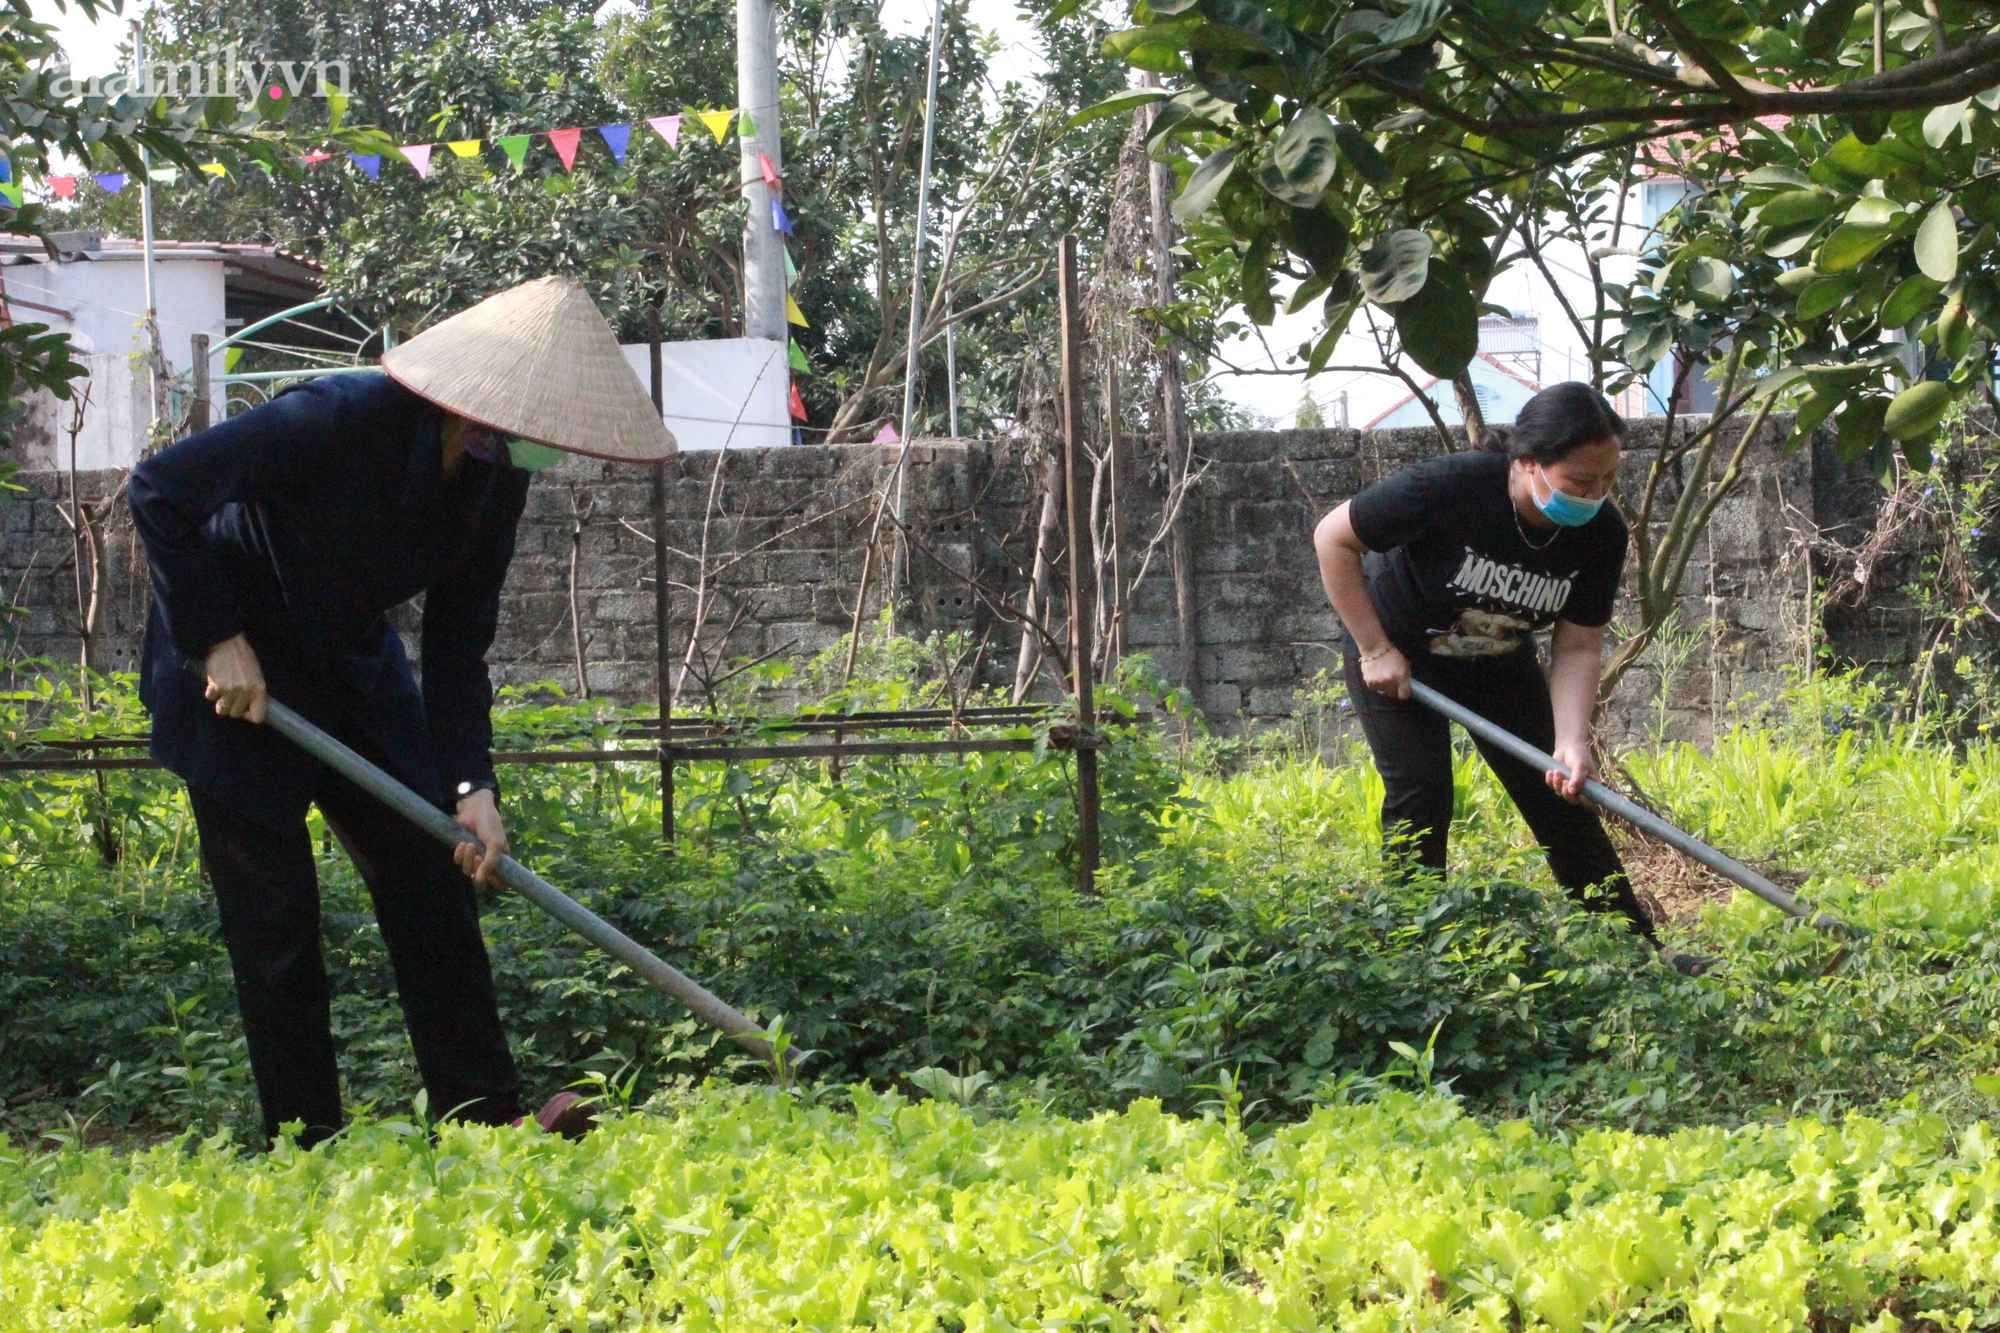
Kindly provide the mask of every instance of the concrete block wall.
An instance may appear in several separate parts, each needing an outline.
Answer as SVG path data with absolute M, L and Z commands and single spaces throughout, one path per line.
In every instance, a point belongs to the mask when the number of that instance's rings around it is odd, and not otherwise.
M 836 644 L 849 632 L 877 496 L 893 475 L 897 450 L 868 446 L 764 449 L 681 455 L 667 464 L 665 521 L 672 628 L 677 660 L 698 617 L 707 665 L 765 656 L 809 657 Z M 577 688 L 569 610 L 570 569 L 578 515 L 585 515 L 575 553 L 577 602 L 592 693 L 643 698 L 653 691 L 656 640 L 650 478 L 642 469 L 578 458 L 565 460 L 538 476 L 520 527 L 492 660 L 498 683 L 520 684 L 552 679 Z M 996 554 L 987 547 L 1005 534 L 1006 499 L 992 495 L 991 451 L 971 446 L 917 444 L 905 458 L 905 513 L 918 541 L 968 577 L 986 571 Z M 976 597 L 929 558 L 911 560 L 911 617 L 923 629 L 947 629 L 983 623 Z M 878 559 L 870 572 L 869 616 L 879 610 L 890 573 Z M 893 531 L 893 505 L 883 518 L 883 532 Z
M 70 478 L 62 472 L 22 471 L 10 479 L 19 493 L 0 493 L 0 607 L 0 663 L 15 664 L 25 659 L 49 658 L 70 665 L 79 660 L 81 626 L 74 539 L 64 515 L 70 512 Z M 123 471 L 78 472 L 75 498 L 81 505 L 102 515 L 103 547 L 94 664 L 105 671 L 136 671 L 150 597 L 147 567 L 123 499 Z M 88 596 L 87 556 L 84 598 Z
M 1186 504 L 1196 615 L 1191 681 L 1211 722 L 1228 731 L 1284 721 L 1303 682 L 1322 669 L 1337 671 L 1337 623 L 1321 592 L 1309 537 L 1321 514 L 1366 485 L 1439 449 L 1430 430 L 1316 430 L 1202 435 L 1195 449 L 1204 471 Z M 877 497 L 893 476 L 898 450 L 871 446 L 813 446 L 681 455 L 666 465 L 666 531 L 677 658 L 699 607 L 710 665 L 764 656 L 806 657 L 837 644 L 850 626 Z M 1611 714 L 1615 730 L 1703 735 L 1719 702 L 1780 687 L 1785 666 L 1804 662 L 1806 585 L 1797 532 L 1813 523 L 1826 462 L 1811 449 L 1781 459 L 1776 426 L 1748 454 L 1744 486 L 1719 509 L 1685 579 L 1676 670 L 1663 679 L 1651 655 L 1630 675 Z M 538 475 L 522 522 L 492 660 L 498 684 L 576 683 L 570 609 L 571 564 L 592 693 L 641 699 L 653 693 L 655 639 L 650 475 L 645 470 L 573 457 Z M 914 443 L 905 457 L 905 515 L 913 545 L 903 623 L 910 629 L 962 629 L 988 642 L 986 675 L 995 683 L 1011 679 L 1019 631 L 980 594 L 1019 596 L 1032 561 L 1042 454 L 1016 441 Z M 24 609 L 0 627 L 8 657 L 76 658 L 74 578 L 68 529 L 57 514 L 68 484 L 62 473 L 21 473 L 26 490 L 0 516 L 0 596 Z M 108 578 L 99 663 L 118 670 L 135 663 L 148 593 L 142 561 L 121 504 L 107 521 Z M 1183 669 L 1170 563 L 1161 548 L 1132 598 L 1125 628 L 1128 650 L 1151 653 L 1171 680 Z M 1157 450 L 1136 440 L 1124 488 L 1127 575 L 1160 521 Z M 1659 422 L 1634 424 L 1624 476 L 1635 492 L 1657 446 Z M 118 473 L 80 476 L 85 501 L 114 492 Z M 865 615 L 880 611 L 888 573 L 876 562 Z M 416 607 L 396 612 L 399 628 L 414 630 Z

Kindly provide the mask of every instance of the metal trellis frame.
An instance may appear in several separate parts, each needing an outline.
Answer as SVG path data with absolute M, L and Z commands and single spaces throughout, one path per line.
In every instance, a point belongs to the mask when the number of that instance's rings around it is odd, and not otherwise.
M 495 763 L 532 765 L 647 761 L 658 765 L 663 805 L 663 844 L 673 847 L 673 766 L 680 763 L 1032 752 L 1040 747 L 1076 753 L 1080 888 L 1091 893 L 1099 858 L 1097 754 L 1109 719 L 1093 706 L 1090 672 L 1093 626 L 1079 599 L 1086 595 L 1081 571 L 1090 565 L 1083 512 L 1078 405 L 1082 327 L 1077 308 L 1075 239 L 1064 237 L 1061 250 L 1065 486 L 1069 550 L 1067 647 L 1077 727 L 1055 727 L 1045 742 L 1034 737 L 976 737 L 966 734 L 973 727 L 1031 727 L 1049 720 L 1053 704 L 801 714 L 782 723 L 761 723 L 743 718 L 674 716 L 670 707 L 670 630 L 664 566 L 664 466 L 655 470 L 652 503 L 657 591 L 656 688 L 659 693 L 655 720 L 624 725 L 613 739 L 639 743 L 609 748 L 496 751 Z M 383 351 L 395 344 L 392 329 L 372 327 L 328 297 L 275 313 L 204 349 L 205 337 L 196 336 L 197 361 L 175 384 L 176 393 L 194 394 L 207 378 L 208 357 L 235 349 L 256 349 L 299 357 L 309 363 L 297 368 L 222 374 L 213 381 L 222 387 L 221 418 L 229 416 L 229 387 L 244 386 L 266 401 L 266 385 L 375 369 L 367 347 L 379 338 Z M 138 770 L 158 767 L 149 757 L 105 755 L 109 751 L 147 748 L 148 736 L 37 742 L 0 752 L 0 772 Z M 256 340 L 259 334 L 289 324 L 346 346 L 345 352 Z M 303 322 L 306 315 L 334 310 L 361 330 L 358 337 Z M 660 404 L 660 332 L 656 316 L 650 330 L 653 401 Z M 951 734 L 936 740 L 849 739 L 890 732 L 945 730 Z M 763 737 L 781 732 L 832 737 L 763 744 Z M 1145 724 L 1149 715 L 1123 720 Z
M 216 420 L 231 416 L 231 388 L 243 388 L 246 407 L 269 401 L 271 390 L 304 380 L 337 374 L 364 373 L 375 370 L 378 352 L 394 345 L 393 329 L 373 326 L 330 297 L 294 306 L 268 316 L 208 346 L 207 357 L 222 355 L 227 367 L 229 352 L 260 351 L 296 359 L 302 364 L 273 370 L 228 371 L 211 379 L 219 391 Z M 192 365 L 175 377 L 174 389 L 178 395 L 193 396 L 201 379 Z M 324 312 L 346 322 L 352 329 L 308 322 L 306 317 Z M 308 335 L 302 342 L 277 341 L 271 334 L 288 327 Z

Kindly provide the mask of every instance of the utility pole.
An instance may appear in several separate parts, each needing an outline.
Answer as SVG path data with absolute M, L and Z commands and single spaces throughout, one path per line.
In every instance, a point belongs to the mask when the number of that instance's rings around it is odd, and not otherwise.
M 765 181 L 762 159 L 768 158 L 777 173 L 784 171 L 779 132 L 779 84 L 776 51 L 776 14 L 774 0 L 737 0 L 739 111 L 756 130 L 747 134 L 739 120 L 740 177 L 746 208 L 744 232 L 744 337 L 780 341 L 788 339 L 784 237 L 774 226 L 773 204 L 780 194 Z

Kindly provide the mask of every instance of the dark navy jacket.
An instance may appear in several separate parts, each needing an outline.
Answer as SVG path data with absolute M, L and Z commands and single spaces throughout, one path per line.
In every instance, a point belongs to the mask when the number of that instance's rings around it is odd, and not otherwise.
M 134 470 L 128 487 L 135 524 L 150 558 L 155 594 L 142 660 L 141 695 L 153 718 L 151 754 L 202 792 L 265 824 L 284 828 L 303 818 L 320 773 L 317 762 L 263 726 L 219 717 L 185 662 L 241 632 L 256 650 L 271 694 L 335 735 L 374 742 L 403 780 L 441 806 L 462 782 L 491 782 L 491 689 L 484 657 L 495 635 L 500 595 L 530 477 L 504 460 L 488 465 L 468 456 L 449 485 L 442 474 L 441 410 L 377 372 L 319 378 L 161 451 Z M 385 612 L 423 593 L 422 690 Z

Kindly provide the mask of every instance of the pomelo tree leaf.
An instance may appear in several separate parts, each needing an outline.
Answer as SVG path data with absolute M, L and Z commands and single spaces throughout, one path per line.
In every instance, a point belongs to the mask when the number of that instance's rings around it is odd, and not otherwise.
M 1379 305 L 1390 306 L 1409 298 L 1425 285 L 1434 246 L 1428 233 L 1411 229 L 1399 229 L 1381 235 L 1361 255 L 1361 285 L 1367 298 Z
M 1238 150 L 1233 145 L 1219 149 L 1209 155 L 1194 171 L 1171 209 L 1174 219 L 1184 224 L 1206 212 L 1212 207 L 1234 168 Z
M 1461 271 L 1448 261 L 1433 259 L 1427 266 L 1427 276 L 1422 289 L 1396 306 L 1395 321 L 1404 351 L 1425 370 L 1441 379 L 1452 379 L 1464 371 L 1478 351 L 1479 305 Z

